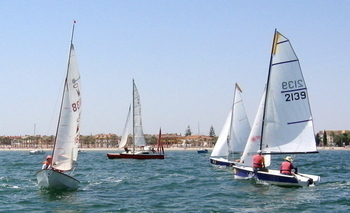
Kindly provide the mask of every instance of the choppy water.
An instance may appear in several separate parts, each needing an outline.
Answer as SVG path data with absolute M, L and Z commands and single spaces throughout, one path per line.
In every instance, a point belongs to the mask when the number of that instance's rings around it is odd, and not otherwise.
M 7 212 L 157 212 L 282 212 L 350 212 L 350 184 L 349 180 L 350 172 L 350 151 L 322 151 L 318 154 L 298 156 L 295 162 L 301 172 L 317 175 L 321 175 L 321 183 L 318 187 L 302 188 L 283 188 L 275 186 L 254 185 L 250 181 L 233 179 L 232 171 L 214 168 L 209 163 L 209 154 L 199 154 L 195 151 L 166 151 L 166 160 L 139 160 L 123 159 L 109 160 L 106 156 L 107 151 L 89 151 L 79 156 L 79 163 L 75 177 L 81 181 L 80 188 L 76 191 L 53 191 L 41 190 L 37 188 L 35 174 L 41 165 L 44 155 L 30 155 L 26 152 L 20 151 L 0 151 L 1 168 L 0 173 L 0 212 Z

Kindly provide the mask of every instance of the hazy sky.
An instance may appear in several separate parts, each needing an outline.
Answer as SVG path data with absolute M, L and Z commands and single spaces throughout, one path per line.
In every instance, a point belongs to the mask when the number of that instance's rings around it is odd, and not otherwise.
M 243 98 L 249 118 L 252 124 L 266 82 L 272 41 L 275 28 L 290 40 L 299 58 L 308 89 L 316 131 L 350 129 L 350 20 L 349 15 L 350 1 L 243 1 L 225 0 L 211 1 L 172 0 L 161 1 L 105 0 L 58 1 L 15 0 L 0 2 L 1 35 L 0 68 L 0 96 L 1 100 L 0 135 L 18 135 L 35 134 L 50 135 L 55 133 L 64 77 L 66 70 L 72 22 L 76 20 L 74 41 L 82 82 L 83 109 L 81 131 L 83 135 L 103 133 L 115 133 L 121 136 L 132 96 L 132 78 L 136 82 L 141 98 L 144 133 L 156 134 L 161 126 L 163 133 L 184 133 L 189 124 L 193 133 L 209 134 L 211 124 L 218 136 L 232 104 L 234 84 L 238 83 L 243 91 Z

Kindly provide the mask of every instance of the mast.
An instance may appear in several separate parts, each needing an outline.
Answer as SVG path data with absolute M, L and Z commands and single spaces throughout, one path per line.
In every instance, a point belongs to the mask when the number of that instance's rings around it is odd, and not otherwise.
M 270 59 L 268 75 L 266 87 L 266 93 L 265 97 L 263 113 L 262 122 L 261 134 L 260 143 L 260 148 L 258 149 L 262 150 L 262 143 L 264 130 L 265 118 L 266 110 L 266 106 L 269 90 L 269 85 L 271 69 L 272 61 L 274 53 L 275 54 L 277 46 L 278 34 L 278 32 L 276 28 L 274 34 L 274 35 L 271 52 Z
M 237 84 L 236 82 L 234 92 L 233 101 L 231 109 L 231 117 L 229 129 L 227 137 L 227 141 L 228 151 L 227 160 L 228 160 L 231 153 L 230 148 L 231 148 L 230 145 L 230 141 L 232 136 L 231 133 L 233 122 L 233 114 L 235 102 L 235 98 L 236 92 Z
M 133 153 L 135 153 L 135 127 L 134 129 L 135 125 L 135 96 L 134 98 L 135 90 L 135 86 L 134 79 L 132 79 L 133 85 L 133 91 L 132 89 L 133 93 L 132 91 L 133 95 L 132 93 L 133 101 L 133 112 L 132 110 L 133 114 L 132 112 L 133 118 L 133 127 L 132 125 L 133 131 L 133 136 L 132 141 L 133 149 Z
M 59 126 L 61 119 L 62 110 L 65 94 L 66 88 L 66 86 L 68 90 L 68 86 L 67 81 L 70 64 L 70 57 L 73 44 L 73 38 L 75 25 L 76 21 L 74 19 L 73 23 L 71 36 L 69 52 L 68 59 L 66 75 L 64 83 L 63 92 L 62 96 L 60 109 L 58 121 L 56 131 L 54 145 L 52 153 L 52 156 L 54 156 L 54 151 L 56 146 L 57 138 L 58 134 Z

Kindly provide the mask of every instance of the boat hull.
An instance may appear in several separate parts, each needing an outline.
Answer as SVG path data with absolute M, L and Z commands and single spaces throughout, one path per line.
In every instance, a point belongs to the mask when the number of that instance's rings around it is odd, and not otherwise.
M 80 181 L 66 174 L 54 170 L 48 169 L 50 170 L 44 169 L 46 170 L 41 170 L 36 173 L 36 176 L 38 183 L 39 188 L 60 189 L 68 189 L 73 190 L 77 189 L 80 182 Z
M 237 179 L 256 179 L 260 181 L 266 182 L 270 184 L 275 185 L 289 187 L 305 187 L 317 185 L 320 183 L 320 177 L 315 175 L 302 174 L 298 173 L 299 174 L 288 175 L 280 174 L 279 170 L 275 170 L 261 171 L 254 172 L 252 167 L 238 166 L 233 166 L 234 170 L 234 178 Z
M 234 161 L 230 161 L 224 158 L 210 158 L 210 162 L 212 165 L 221 166 L 231 167 L 235 165 L 235 162 Z
M 45 151 L 35 150 L 33 150 L 28 153 L 31 155 L 40 155 L 45 154 Z
M 108 153 L 107 156 L 110 159 L 164 159 L 164 155 L 160 154 L 153 153 L 147 152 L 140 152 L 138 153 Z
M 198 153 L 208 153 L 208 150 L 197 150 Z

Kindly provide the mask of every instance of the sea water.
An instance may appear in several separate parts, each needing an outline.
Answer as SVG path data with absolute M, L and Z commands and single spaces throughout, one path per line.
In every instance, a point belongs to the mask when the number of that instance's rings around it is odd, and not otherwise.
M 91 151 L 87 150 L 85 154 L 80 154 L 78 161 L 79 165 L 75 172 L 75 177 L 81 181 L 78 191 L 46 190 L 38 189 L 35 174 L 40 168 L 45 155 L 29 155 L 27 151 L 0 151 L 1 168 L 0 173 L 0 212 L 7 212 L 149 212 L 243 212 L 350 212 L 350 162 L 350 151 L 322 151 L 318 154 L 298 155 L 294 163 L 298 166 L 299 172 L 321 176 L 321 182 L 319 186 L 304 188 L 285 188 L 261 184 L 257 185 L 248 180 L 235 180 L 231 169 L 222 169 L 213 167 L 209 162 L 209 154 L 199 154 L 195 151 L 166 151 L 165 160 L 144 160 L 122 159 L 109 160 L 106 156 L 107 151 Z M 273 167 L 277 168 L 284 156 L 274 156 L 274 162 Z

